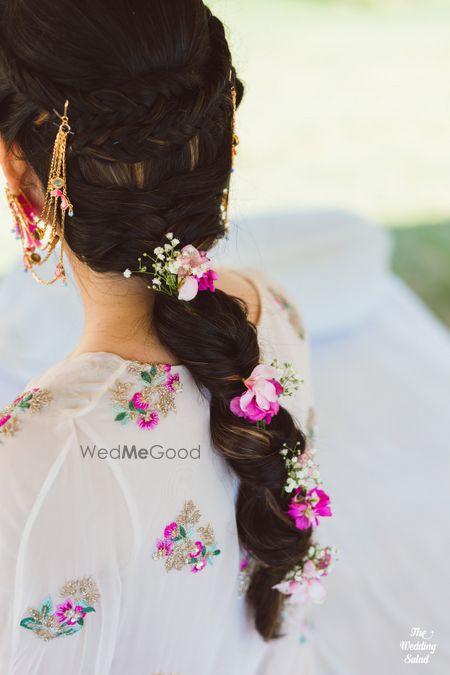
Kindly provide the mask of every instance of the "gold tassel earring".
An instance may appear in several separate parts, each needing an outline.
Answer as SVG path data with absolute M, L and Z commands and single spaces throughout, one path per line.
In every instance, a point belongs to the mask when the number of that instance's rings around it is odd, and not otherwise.
M 30 203 L 24 194 L 13 195 L 7 187 L 6 191 L 8 202 L 15 221 L 16 232 L 22 243 L 24 264 L 26 269 L 30 271 L 33 277 L 42 285 L 50 285 L 60 279 L 65 283 L 66 277 L 63 261 L 63 247 L 66 212 L 73 217 L 73 207 L 67 195 L 66 160 L 67 138 L 71 130 L 67 113 L 69 102 L 66 100 L 62 117 L 57 113 L 61 121 L 55 141 L 50 167 L 49 177 L 41 217 L 37 217 Z M 39 277 L 34 268 L 41 266 L 48 261 L 59 241 L 61 245 L 59 259 L 53 277 L 49 280 L 45 280 Z
M 239 137 L 236 132 L 237 95 L 236 89 L 233 85 L 231 88 L 232 112 L 232 146 L 231 150 L 232 154 L 231 161 L 232 166 L 231 173 L 234 173 L 234 168 L 235 158 L 237 154 L 237 148 L 240 142 Z M 228 217 L 229 201 L 229 184 L 228 187 L 224 189 L 222 198 L 221 211 L 225 232 L 228 237 L 230 229 L 230 225 Z

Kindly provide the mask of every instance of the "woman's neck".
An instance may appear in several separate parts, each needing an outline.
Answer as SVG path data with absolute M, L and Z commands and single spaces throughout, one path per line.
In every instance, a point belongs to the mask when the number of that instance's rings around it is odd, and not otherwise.
M 124 359 L 142 362 L 167 363 L 177 364 L 176 357 L 161 343 L 156 334 L 152 319 L 154 297 L 152 292 L 147 289 L 139 279 L 125 279 L 116 274 L 98 274 L 78 262 L 74 262 L 72 266 L 84 308 L 84 325 L 80 341 L 72 356 L 88 352 L 108 352 L 116 354 Z

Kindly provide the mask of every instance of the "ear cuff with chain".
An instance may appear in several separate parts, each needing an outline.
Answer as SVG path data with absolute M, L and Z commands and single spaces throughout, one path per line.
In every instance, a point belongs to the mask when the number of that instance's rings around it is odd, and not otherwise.
M 50 285 L 60 279 L 65 283 L 66 277 L 63 261 L 63 245 L 66 213 L 71 217 L 73 213 L 73 207 L 67 194 L 66 160 L 67 138 L 71 130 L 67 113 L 69 102 L 66 101 L 60 123 L 53 150 L 43 209 L 39 217 L 27 197 L 21 192 L 16 196 L 6 187 L 6 195 L 15 223 L 15 231 L 22 244 L 24 265 L 38 282 L 44 285 Z M 59 257 L 53 277 L 48 280 L 42 279 L 35 270 L 46 263 L 59 243 L 61 243 Z

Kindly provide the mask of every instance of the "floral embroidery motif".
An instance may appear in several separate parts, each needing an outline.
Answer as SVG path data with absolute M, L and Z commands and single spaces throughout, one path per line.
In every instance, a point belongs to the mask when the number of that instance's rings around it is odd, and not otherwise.
M 32 631 L 42 640 L 47 641 L 58 637 L 72 635 L 80 631 L 84 625 L 86 615 L 95 611 L 94 606 L 99 599 L 100 595 L 97 585 L 89 576 L 67 582 L 60 590 L 59 594 L 64 600 L 55 606 L 50 595 L 41 604 L 39 610 L 30 608 L 29 615 L 21 620 L 20 626 Z
M 13 402 L 0 412 L 0 436 L 9 437 L 14 436 L 21 426 L 20 416 L 23 412 L 28 411 L 32 413 L 40 412 L 42 408 L 49 404 L 53 398 L 51 392 L 45 389 L 34 388 L 32 390 L 25 392 L 16 398 Z
M 276 302 L 287 314 L 290 322 L 293 327 L 296 331 L 300 339 L 304 340 L 305 336 L 305 332 L 303 324 L 299 313 L 296 307 L 291 303 L 287 299 L 283 294 L 276 290 L 272 288 L 268 288 L 270 293 Z
M 112 399 L 117 414 L 114 420 L 126 424 L 133 420 L 141 429 L 151 430 L 156 427 L 160 420 L 160 416 L 166 417 L 170 412 L 176 412 L 175 395 L 182 391 L 179 374 L 173 373 L 171 365 L 147 365 L 133 362 L 128 365 L 127 369 L 130 374 L 139 377 L 141 388 L 136 391 L 131 382 L 117 382 L 112 393 Z
M 203 527 L 194 528 L 202 516 L 191 499 L 185 502 L 182 510 L 174 522 L 168 524 L 164 529 L 163 538 L 156 540 L 156 550 L 153 555 L 153 560 L 165 559 L 165 565 L 167 572 L 175 569 L 179 571 L 185 566 L 190 566 L 192 572 L 197 573 L 203 570 L 208 564 L 212 564 L 215 556 L 220 555 L 221 551 L 217 548 L 213 527 L 209 524 Z

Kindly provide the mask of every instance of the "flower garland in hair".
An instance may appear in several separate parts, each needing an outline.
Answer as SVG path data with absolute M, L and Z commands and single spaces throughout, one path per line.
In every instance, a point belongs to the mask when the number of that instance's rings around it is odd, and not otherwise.
M 172 296 L 176 294 L 179 300 L 190 301 L 196 297 L 199 291 L 215 292 L 215 282 L 218 278 L 217 272 L 212 269 L 212 262 L 205 251 L 200 251 L 191 244 L 179 249 L 179 240 L 174 237 L 173 233 L 167 233 L 166 237 L 168 241 L 162 246 L 155 248 L 153 257 L 146 253 L 138 260 L 139 266 L 137 270 L 126 269 L 123 274 L 128 279 L 134 274 L 143 274 L 151 277 L 151 284 L 148 288 Z
M 319 468 L 314 459 L 315 449 L 307 447 L 302 455 L 299 442 L 292 450 L 285 443 L 280 451 L 285 461 L 288 478 L 283 490 L 289 494 L 294 493 L 289 503 L 287 514 L 293 518 L 297 529 L 304 530 L 319 526 L 319 517 L 331 517 L 330 499 L 327 493 L 321 488 L 322 482 L 319 472 Z
M 324 600 L 326 595 L 326 591 L 322 584 L 322 577 L 326 577 L 331 570 L 336 558 L 338 552 L 335 547 L 329 546 L 322 548 L 316 545 L 311 545 L 307 554 L 300 565 L 295 566 L 291 571 L 289 571 L 281 582 L 273 586 L 272 588 L 289 597 L 289 602 L 303 604 L 310 601 L 316 604 L 321 604 Z
M 260 428 L 265 429 L 279 411 L 280 407 L 279 400 L 281 396 L 293 396 L 302 381 L 297 378 L 291 364 L 285 362 L 281 367 L 276 359 L 270 365 L 260 364 L 256 366 L 248 378 L 243 381 L 246 388 L 244 392 L 231 400 L 230 409 L 236 416 L 244 418 L 248 421 L 254 423 Z

